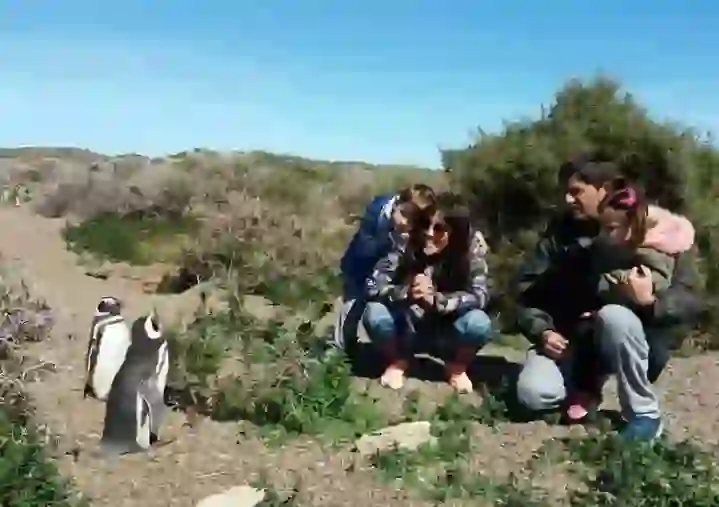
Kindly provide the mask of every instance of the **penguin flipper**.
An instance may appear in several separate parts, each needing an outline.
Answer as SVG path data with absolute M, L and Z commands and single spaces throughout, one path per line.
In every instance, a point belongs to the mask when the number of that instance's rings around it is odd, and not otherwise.
M 167 408 L 164 402 L 164 398 L 161 394 L 154 379 L 150 380 L 141 387 L 141 392 L 151 409 L 151 415 L 152 415 L 150 423 L 151 432 L 157 436 L 160 427 L 164 418 Z
M 141 392 L 137 392 L 137 423 L 135 433 L 135 444 L 142 450 L 146 450 L 152 445 L 152 422 L 153 416 L 151 404 Z

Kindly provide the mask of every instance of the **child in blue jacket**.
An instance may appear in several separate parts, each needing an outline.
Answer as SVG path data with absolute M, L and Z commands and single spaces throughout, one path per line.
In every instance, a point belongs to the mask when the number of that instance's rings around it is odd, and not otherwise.
M 419 212 L 434 205 L 435 195 L 431 187 L 423 184 L 415 184 L 403 190 L 398 194 L 384 194 L 376 197 L 368 204 L 358 230 L 350 242 L 341 261 L 341 271 L 343 279 L 343 306 L 335 326 L 334 343 L 337 347 L 344 348 L 346 336 L 352 341 L 356 340 L 358 324 L 364 309 L 363 298 L 365 280 L 372 272 L 376 263 L 385 256 L 394 248 L 402 249 L 407 238 L 412 221 Z

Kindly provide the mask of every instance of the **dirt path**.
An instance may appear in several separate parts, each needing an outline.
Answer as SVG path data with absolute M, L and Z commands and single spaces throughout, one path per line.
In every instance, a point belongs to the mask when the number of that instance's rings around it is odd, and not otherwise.
M 114 278 L 102 280 L 87 276 L 74 255 L 66 250 L 60 233 L 65 221 L 41 218 L 25 208 L 0 207 L 0 253 L 5 261 L 19 269 L 35 295 L 46 299 L 56 314 L 57 322 L 52 339 L 28 350 L 33 356 L 56 364 L 58 372 L 28 386 L 40 419 L 48 425 L 52 433 L 60 435 L 60 451 L 69 453 L 59 461 L 63 472 L 74 477 L 79 488 L 97 505 L 158 507 L 171 506 L 194 506 L 202 497 L 254 480 L 259 471 L 266 469 L 273 480 L 286 485 L 297 475 L 303 478 L 309 506 L 422 505 L 376 480 L 369 473 L 347 472 L 351 458 L 349 452 L 343 451 L 330 455 L 311 441 L 298 441 L 288 444 L 281 450 L 267 448 L 261 442 L 241 435 L 239 424 L 205 421 L 194 429 L 183 428 L 184 416 L 172 413 L 164 432 L 166 437 L 177 437 L 176 442 L 145 455 L 128 457 L 114 463 L 101 461 L 94 456 L 102 426 L 104 404 L 81 397 L 84 374 L 83 362 L 89 324 L 94 307 L 102 296 L 114 295 L 126 302 L 126 317 L 133 319 L 157 304 L 161 315 L 179 314 L 190 311 L 198 303 L 194 295 L 154 296 L 140 293 L 132 282 Z M 718 356 L 708 355 L 687 359 L 676 359 L 659 383 L 664 389 L 664 407 L 667 411 L 671 433 L 683 437 L 692 435 L 706 441 L 717 442 L 719 431 L 719 377 Z M 500 428 L 498 441 L 506 438 L 508 446 L 500 446 L 499 451 L 513 455 L 497 457 L 518 464 L 541 444 L 542 438 L 563 433 L 562 428 L 549 428 L 539 431 L 531 425 L 506 424 Z M 492 463 L 495 457 L 489 453 L 480 457 Z M 68 455 L 74 449 L 80 450 L 77 460 Z

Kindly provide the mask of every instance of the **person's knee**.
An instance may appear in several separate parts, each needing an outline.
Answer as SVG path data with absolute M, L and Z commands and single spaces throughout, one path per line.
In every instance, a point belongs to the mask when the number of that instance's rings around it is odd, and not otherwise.
M 563 385 L 552 385 L 547 383 L 545 379 L 530 375 L 520 375 L 516 385 L 516 393 L 518 402 L 527 409 L 538 412 L 555 409 L 562 401 L 565 397 L 566 393 Z
M 644 339 L 644 330 L 642 322 L 634 312 L 624 306 L 618 305 L 606 305 L 597 312 L 597 330 L 604 345 L 620 345 L 625 344 L 629 341 L 636 341 L 640 339 Z
M 526 361 L 518 377 L 516 385 L 516 394 L 518 402 L 523 406 L 533 411 L 544 411 L 557 409 L 566 396 L 566 390 L 563 374 L 556 362 L 549 358 L 534 351 L 530 351 Z
M 636 314 L 627 308 L 619 305 L 607 305 L 598 310 L 595 330 L 598 342 L 599 351 L 607 371 L 611 373 L 615 373 L 623 360 L 630 357 L 640 361 L 647 360 L 649 355 L 649 346 L 642 323 Z
M 367 302 L 363 317 L 363 323 L 367 332 L 371 340 L 379 340 L 390 339 L 394 337 L 396 333 L 396 326 L 394 318 L 389 308 L 381 302 Z
M 471 344 L 479 346 L 485 345 L 490 340 L 492 329 L 492 322 L 488 315 L 482 310 L 475 309 L 464 314 L 455 321 L 454 327 L 457 332 L 462 343 Z

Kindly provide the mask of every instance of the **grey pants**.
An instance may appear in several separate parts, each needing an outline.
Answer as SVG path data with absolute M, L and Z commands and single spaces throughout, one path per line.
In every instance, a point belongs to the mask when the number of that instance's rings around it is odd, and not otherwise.
M 601 361 L 606 372 L 616 375 L 620 408 L 625 419 L 630 419 L 636 416 L 658 418 L 660 414 L 658 399 L 647 377 L 649 348 L 644 328 L 637 315 L 625 307 L 617 305 L 606 305 L 597 312 L 595 326 L 598 353 L 597 360 Z M 569 373 L 572 367 L 572 357 L 567 357 L 558 362 L 536 351 L 531 350 L 518 378 L 517 393 L 519 401 L 529 409 L 539 411 L 557 409 L 566 397 L 569 389 Z

